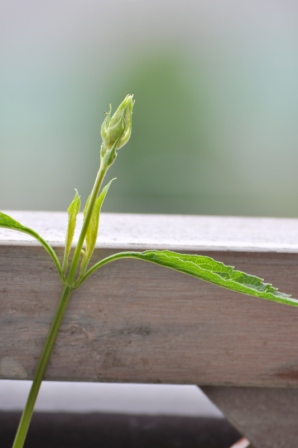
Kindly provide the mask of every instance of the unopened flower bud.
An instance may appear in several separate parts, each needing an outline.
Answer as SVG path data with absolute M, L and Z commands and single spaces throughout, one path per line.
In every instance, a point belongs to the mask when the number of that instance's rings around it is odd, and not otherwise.
M 110 149 L 115 145 L 115 150 L 119 149 L 127 143 L 129 139 L 131 134 L 132 124 L 132 114 L 134 102 L 133 95 L 127 95 L 118 108 L 112 116 L 112 118 L 110 114 L 112 110 L 110 110 L 102 124 L 101 129 L 101 135 L 103 143 L 102 146 L 102 150 L 105 152 Z

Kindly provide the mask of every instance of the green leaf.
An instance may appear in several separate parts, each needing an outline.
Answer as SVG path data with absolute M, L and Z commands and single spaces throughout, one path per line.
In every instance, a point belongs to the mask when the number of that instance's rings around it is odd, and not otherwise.
M 82 266 L 81 273 L 86 268 L 89 262 L 94 250 L 96 243 L 98 232 L 101 208 L 105 198 L 110 186 L 114 179 L 112 179 L 103 189 L 100 194 L 96 200 L 91 217 L 87 231 L 85 239 L 85 253 L 82 262 Z M 89 196 L 86 203 L 84 211 L 84 216 L 86 216 L 90 200 L 90 196 Z
M 293 298 L 289 295 L 278 291 L 275 287 L 268 283 L 264 283 L 263 279 L 234 269 L 234 267 L 226 265 L 211 258 L 206 256 L 181 254 L 169 251 L 163 251 L 150 250 L 142 252 L 123 252 L 112 255 L 100 261 L 90 268 L 81 279 L 80 284 L 84 281 L 96 270 L 102 266 L 118 259 L 129 258 L 134 258 L 153 263 L 182 272 L 233 291 L 293 306 L 298 306 L 298 300 Z
M 66 234 L 66 239 L 64 255 L 63 263 L 62 267 L 62 271 L 65 272 L 66 268 L 67 268 L 69 255 L 70 252 L 76 226 L 76 222 L 78 213 L 79 213 L 81 204 L 80 197 L 77 190 L 75 190 L 75 195 L 72 201 L 67 210 L 68 214 L 68 226 Z
M 60 276 L 61 276 L 61 266 L 56 254 L 52 247 L 36 232 L 29 228 L 24 226 L 20 223 L 12 218 L 8 215 L 0 212 L 0 227 L 6 228 L 12 230 L 14 230 L 28 234 L 40 242 L 52 258 L 56 266 Z
M 273 301 L 298 306 L 298 300 L 289 297 L 291 296 L 280 292 L 269 283 L 264 283 L 262 278 L 236 270 L 232 266 L 228 266 L 211 258 L 206 256 L 181 254 L 169 251 L 159 251 L 149 250 L 138 254 L 138 258 L 164 266 L 196 277 L 223 287 L 230 290 Z

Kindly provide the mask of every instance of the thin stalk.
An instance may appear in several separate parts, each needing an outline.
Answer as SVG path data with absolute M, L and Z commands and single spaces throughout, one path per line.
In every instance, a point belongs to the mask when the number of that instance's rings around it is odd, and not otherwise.
M 81 253 L 88 227 L 92 214 L 95 202 L 103 180 L 108 168 L 108 157 L 103 159 L 99 170 L 91 193 L 89 205 L 86 214 L 79 238 L 72 261 L 68 276 L 63 289 L 60 301 L 45 344 L 39 363 L 22 416 L 19 425 L 12 448 L 23 448 L 26 437 L 32 417 L 36 400 L 52 351 L 70 296 L 73 289 L 75 276 Z M 59 262 L 60 272 L 62 271 Z
M 47 338 L 32 385 L 30 391 L 19 425 L 12 448 L 23 448 L 26 437 L 33 414 L 35 404 L 39 391 L 52 351 L 71 293 L 74 280 L 82 249 L 96 199 L 101 185 L 107 169 L 106 165 L 104 163 L 100 168 L 97 175 L 91 194 L 89 205 L 72 261 L 67 280 L 67 286 L 64 286 L 59 304 Z
M 12 448 L 23 448 L 25 440 L 31 420 L 35 404 L 38 394 L 52 351 L 62 320 L 64 316 L 67 305 L 72 292 L 72 288 L 65 286 L 62 293 L 58 307 L 49 332 L 37 369 L 23 413 L 19 425 Z
M 62 269 L 58 258 L 54 250 L 38 233 L 31 229 L 30 228 L 22 227 L 21 229 L 17 229 L 19 232 L 27 234 L 37 239 L 50 255 L 52 258 L 57 268 L 60 278 L 62 278 Z M 4 225 L 1 225 L 2 229 L 3 228 L 11 229 L 12 228 Z
M 78 280 L 75 284 L 75 288 L 79 287 L 91 274 L 104 265 L 119 259 L 130 258 L 135 258 L 142 259 L 141 255 L 140 257 L 140 252 L 126 251 L 124 251 L 119 253 L 113 254 L 101 260 L 95 264 L 81 277 Z

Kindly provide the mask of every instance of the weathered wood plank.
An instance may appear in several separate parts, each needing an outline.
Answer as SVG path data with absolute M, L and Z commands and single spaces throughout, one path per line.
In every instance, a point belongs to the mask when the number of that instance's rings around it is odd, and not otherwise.
M 288 388 L 269 388 L 237 387 L 213 387 L 208 386 L 202 388 L 211 400 L 223 411 L 225 415 L 238 430 L 246 435 L 256 448 L 297 448 L 298 428 L 297 422 L 298 416 L 298 389 Z
M 294 349 L 298 336 L 296 309 L 240 295 L 170 270 L 135 260 L 122 260 L 106 266 L 96 273 L 73 295 L 46 375 L 46 379 L 63 380 L 150 382 L 211 385 L 298 387 L 298 359 Z M 298 220 L 270 220 L 226 218 L 113 215 L 102 215 L 102 232 L 93 258 L 98 259 L 120 249 L 146 249 L 154 247 L 203 253 L 271 281 L 283 291 L 298 296 Z M 27 236 L 0 230 L 0 378 L 32 378 L 60 294 L 61 286 L 53 265 L 46 252 Z M 57 249 L 62 257 L 63 227 L 66 222 L 66 214 L 14 214 L 15 218 L 38 229 Z

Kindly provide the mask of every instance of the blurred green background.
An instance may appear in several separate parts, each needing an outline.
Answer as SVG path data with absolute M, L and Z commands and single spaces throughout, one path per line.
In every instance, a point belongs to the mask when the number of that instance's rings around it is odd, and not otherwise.
M 50 2 L 11 0 L 0 0 L 0 49 L 1 59 L 0 82 L 0 210 L 65 210 L 73 196 L 75 186 L 85 200 L 91 189 L 99 161 L 100 125 L 111 102 L 115 108 L 127 93 L 133 93 L 136 99 L 132 137 L 128 146 L 120 150 L 118 158 L 109 175 L 118 179 L 112 187 L 103 210 L 117 212 L 276 216 L 297 217 L 298 163 L 298 50 L 297 3 L 285 1 L 259 1 L 213 0 L 176 2 L 163 0 L 119 0 L 107 2 L 91 0 L 54 0 Z

